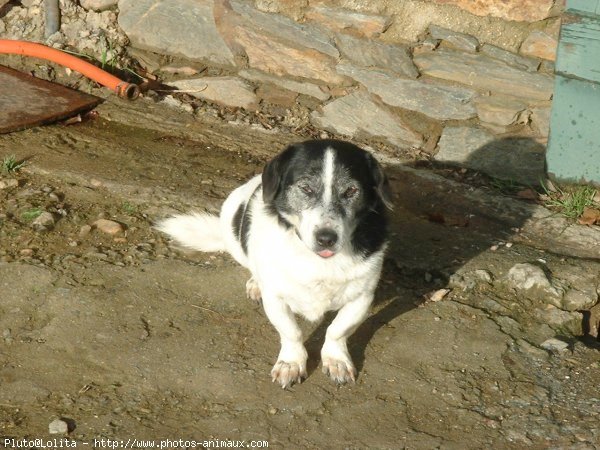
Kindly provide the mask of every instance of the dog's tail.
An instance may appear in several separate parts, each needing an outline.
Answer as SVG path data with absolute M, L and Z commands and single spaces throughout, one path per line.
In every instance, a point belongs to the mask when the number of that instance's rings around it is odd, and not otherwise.
M 219 217 L 211 214 L 194 212 L 186 215 L 178 215 L 159 221 L 155 226 L 156 229 L 170 236 L 183 246 L 189 248 L 205 252 L 226 251 L 226 247 L 220 223 Z

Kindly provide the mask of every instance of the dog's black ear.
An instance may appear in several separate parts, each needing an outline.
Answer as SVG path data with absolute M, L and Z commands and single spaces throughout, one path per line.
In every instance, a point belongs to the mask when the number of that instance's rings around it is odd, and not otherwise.
M 390 210 L 393 210 L 393 195 L 387 177 L 384 172 L 383 169 L 377 160 L 373 156 L 369 154 L 369 164 L 375 184 L 375 190 L 378 196 L 386 207 Z
M 262 173 L 262 185 L 263 201 L 267 204 L 272 203 L 276 196 L 280 186 L 282 178 L 281 163 L 281 154 L 267 163 Z
M 262 179 L 263 201 L 268 204 L 273 202 L 281 188 L 284 181 L 287 176 L 295 154 L 302 149 L 301 144 L 292 144 L 267 163 L 262 173 Z

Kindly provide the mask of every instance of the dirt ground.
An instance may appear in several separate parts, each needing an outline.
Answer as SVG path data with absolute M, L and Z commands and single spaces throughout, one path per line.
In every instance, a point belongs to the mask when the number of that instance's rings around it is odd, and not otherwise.
M 506 287 L 506 274 L 516 263 L 540 263 L 555 279 L 583 279 L 599 287 L 600 269 L 597 228 L 568 227 L 558 218 L 540 222 L 540 207 L 439 176 L 430 171 L 391 165 L 387 168 L 396 196 L 390 249 L 373 311 L 349 343 L 359 374 L 356 385 L 337 387 L 321 373 L 318 354 L 328 320 L 319 326 L 304 325 L 309 356 L 309 376 L 303 383 L 285 391 L 270 382 L 269 372 L 278 352 L 278 336 L 259 307 L 245 299 L 246 272 L 225 255 L 182 253 L 151 228 L 154 220 L 176 210 L 201 209 L 216 210 L 229 191 L 260 170 L 264 161 L 288 143 L 306 137 L 182 113 L 143 99 L 131 104 L 112 99 L 98 108 L 99 117 L 73 126 L 54 125 L 0 136 L 0 157 L 13 154 L 27 162 L 22 170 L 2 180 L 16 179 L 18 185 L 0 190 L 0 446 L 6 438 L 49 438 L 48 425 L 60 417 L 70 424 L 68 439 L 81 445 L 108 438 L 125 447 L 128 440 L 193 440 L 214 446 L 215 440 L 244 441 L 245 446 L 277 448 L 536 449 L 600 449 L 599 353 L 596 339 L 582 337 L 586 329 L 576 312 L 555 321 L 543 296 L 527 297 Z M 119 222 L 125 230 L 112 236 L 89 226 L 101 217 Z M 52 213 L 56 224 L 40 231 L 31 225 L 41 210 Z M 539 346 L 554 336 L 569 344 L 565 351 L 548 351 Z M 452 290 L 440 301 L 425 301 L 429 294 L 449 286 Z

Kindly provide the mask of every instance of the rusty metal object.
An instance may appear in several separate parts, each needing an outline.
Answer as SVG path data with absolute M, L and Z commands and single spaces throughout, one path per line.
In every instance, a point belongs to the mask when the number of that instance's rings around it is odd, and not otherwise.
M 7 67 L 0 65 L 0 133 L 6 133 L 58 121 L 91 109 L 101 102 L 101 98 L 73 90 L 61 85 L 42 80 Z

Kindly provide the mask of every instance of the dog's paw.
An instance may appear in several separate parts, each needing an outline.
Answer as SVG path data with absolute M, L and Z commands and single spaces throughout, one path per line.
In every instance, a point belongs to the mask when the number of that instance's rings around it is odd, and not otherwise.
M 355 383 L 357 371 L 351 361 L 345 361 L 327 357 L 322 360 L 323 366 L 323 372 L 331 378 L 336 384 L 345 384 L 350 382 Z
M 260 288 L 258 284 L 252 276 L 246 283 L 246 294 L 249 299 L 257 303 L 260 303 L 262 297 Z
M 272 381 L 281 385 L 284 390 L 295 383 L 301 383 L 302 379 L 307 377 L 306 368 L 295 362 L 277 361 L 271 372 Z

